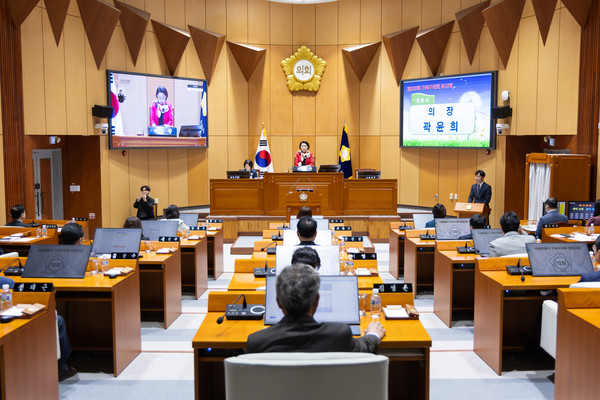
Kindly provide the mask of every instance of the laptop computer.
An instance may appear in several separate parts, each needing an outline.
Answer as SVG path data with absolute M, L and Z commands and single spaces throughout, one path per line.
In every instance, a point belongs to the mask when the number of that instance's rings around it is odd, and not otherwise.
M 197 213 L 180 213 L 180 214 L 179 218 L 182 219 L 185 224 L 189 227 L 193 226 L 197 226 L 198 222 L 198 218 L 199 214 Z
M 503 232 L 499 229 L 472 229 L 473 243 L 477 254 L 484 256 L 489 256 L 489 245 L 492 241 L 497 239 L 503 236 Z
M 360 335 L 360 319 L 358 297 L 358 283 L 357 276 L 320 276 L 321 281 L 319 292 L 320 298 L 318 307 L 314 315 L 314 319 L 318 322 L 331 322 L 344 323 L 350 325 L 354 335 L 357 329 L 352 326 L 358 327 L 358 335 Z M 265 305 L 265 314 L 264 321 L 265 325 L 272 325 L 278 323 L 283 317 L 283 312 L 279 307 L 276 300 L 276 276 L 266 276 Z
M 327 219 L 319 219 L 313 218 L 317 223 L 317 230 L 328 230 L 329 228 L 329 220 Z M 289 229 L 293 230 L 297 230 L 297 225 L 299 221 L 300 220 L 293 218 L 295 219 L 290 219 Z
M 340 268 L 339 247 L 330 245 L 328 246 L 306 246 L 314 249 L 318 253 L 321 265 L 318 271 L 320 275 L 340 275 Z M 276 246 L 276 273 L 279 274 L 282 269 L 290 265 L 292 257 L 295 251 L 304 246 Z
M 24 270 L 21 276 L 24 278 L 73 278 L 80 279 L 84 278 L 87 267 L 92 246 L 90 245 L 31 245 Z
M 469 218 L 445 218 L 443 219 L 435 219 L 435 228 L 436 236 L 437 240 L 457 240 L 461 236 L 470 234 L 470 225 Z
M 528 243 L 526 246 L 533 276 L 577 276 L 594 271 L 588 249 L 587 244 L 583 243 Z
M 158 241 L 161 236 L 169 237 L 173 237 L 177 236 L 179 221 L 175 220 L 170 221 L 166 220 L 161 221 L 151 220 L 142 220 L 143 234 L 144 236 L 149 238 L 149 240 L 154 241 Z
M 142 229 L 116 228 L 97 228 L 94 235 L 94 239 L 91 251 L 92 255 L 96 255 L 116 253 L 138 253 L 142 234 Z
M 295 246 L 300 244 L 300 240 L 297 234 L 297 230 L 283 230 L 283 242 L 284 246 Z M 328 246 L 332 244 L 332 230 L 317 230 L 317 235 L 315 239 L 315 242 L 317 245 Z
M 424 229 L 427 222 L 432 220 L 433 219 L 433 214 L 431 213 L 425 214 L 413 214 L 413 220 L 415 229 Z

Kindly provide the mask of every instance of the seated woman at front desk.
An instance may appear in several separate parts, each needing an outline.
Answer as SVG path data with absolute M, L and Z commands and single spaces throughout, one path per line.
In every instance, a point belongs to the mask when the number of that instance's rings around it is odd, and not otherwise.
M 246 159 L 244 162 L 243 167 L 245 168 L 239 170 L 242 171 L 246 171 L 250 172 L 250 178 L 252 178 L 254 179 L 259 177 L 258 170 L 254 169 L 253 168 L 253 161 L 249 159 Z
M 315 161 L 313 155 L 309 150 L 310 146 L 308 142 L 304 140 L 300 142 L 299 149 L 295 155 L 295 159 L 294 166 L 315 166 Z

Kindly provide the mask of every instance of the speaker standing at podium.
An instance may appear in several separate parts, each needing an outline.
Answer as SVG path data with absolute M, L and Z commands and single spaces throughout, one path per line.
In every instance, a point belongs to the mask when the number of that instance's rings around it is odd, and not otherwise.
M 301 141 L 299 146 L 300 150 L 296 153 L 295 157 L 295 161 L 294 166 L 315 166 L 314 158 L 312 154 L 309 150 L 310 146 L 307 141 Z
M 489 203 L 491 199 L 492 191 L 491 186 L 484 182 L 485 176 L 485 172 L 482 170 L 477 170 L 475 173 L 475 179 L 476 183 L 472 185 L 468 200 L 469 203 L 485 203 L 489 208 Z

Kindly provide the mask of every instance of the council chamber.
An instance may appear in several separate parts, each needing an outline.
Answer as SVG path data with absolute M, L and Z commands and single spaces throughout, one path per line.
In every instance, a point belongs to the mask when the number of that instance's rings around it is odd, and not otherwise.
M 0 283 L 10 285 L 0 296 L 2 399 L 158 398 L 235 399 L 298 397 L 443 399 L 448 398 L 596 399 L 600 305 L 597 265 L 600 215 L 598 163 L 600 0 L 327 0 L 3 0 L 0 5 L 0 132 L 2 151 L 0 238 Z M 304 248 L 318 261 L 316 286 L 284 285 L 294 253 Z M 285 327 L 285 345 L 255 355 L 247 345 L 251 334 L 268 335 Z M 292 319 L 315 334 L 303 342 L 293 335 Z M 341 325 L 343 340 L 333 340 L 319 336 Z M 283 297 L 305 290 L 291 305 Z M 367 353 L 348 354 L 367 343 Z M 293 314 L 301 302 L 307 315 Z

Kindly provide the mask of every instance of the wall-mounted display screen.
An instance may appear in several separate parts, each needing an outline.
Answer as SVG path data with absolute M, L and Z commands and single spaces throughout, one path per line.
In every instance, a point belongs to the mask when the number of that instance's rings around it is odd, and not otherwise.
M 496 106 L 497 86 L 497 71 L 490 72 L 409 80 L 401 81 L 400 140 L 400 147 L 408 147 L 495 148 L 495 131 L 491 108 Z
M 107 70 L 108 104 L 113 107 L 113 116 L 109 119 L 110 149 L 124 148 L 190 147 L 201 148 L 208 148 L 207 95 L 207 84 L 206 80 L 142 74 Z

